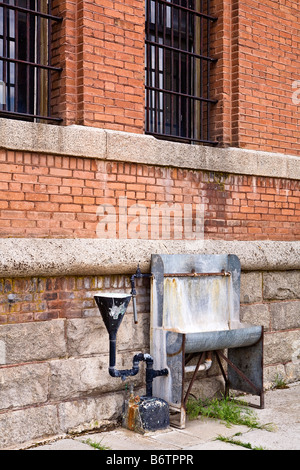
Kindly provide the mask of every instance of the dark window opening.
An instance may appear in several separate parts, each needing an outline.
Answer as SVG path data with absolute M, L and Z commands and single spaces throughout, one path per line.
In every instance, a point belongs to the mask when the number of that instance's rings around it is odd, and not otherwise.
M 62 19 L 51 15 L 51 0 L 7 0 L 0 2 L 0 117 L 11 117 L 34 121 L 48 120 L 53 121 L 60 121 L 61 119 L 51 116 L 51 90 L 52 74 L 60 72 L 60 68 L 51 66 L 51 34 L 53 21 L 58 22 Z
M 146 74 L 146 112 L 145 116 L 146 124 L 146 133 L 168 139 L 194 143 L 198 142 L 216 144 L 211 138 L 210 122 L 211 118 L 211 106 L 217 102 L 211 98 L 210 81 L 211 64 L 216 60 L 210 56 L 210 45 L 211 23 L 217 19 L 210 15 L 210 0 L 146 0 L 146 62 L 145 66 Z

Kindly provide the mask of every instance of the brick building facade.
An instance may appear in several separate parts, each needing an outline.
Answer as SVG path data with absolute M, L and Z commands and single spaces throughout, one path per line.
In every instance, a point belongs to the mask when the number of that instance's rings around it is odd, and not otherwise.
M 46 10 L 50 2 L 42 1 L 39 11 L 31 1 L 12 2 L 10 6 L 0 6 L 2 20 L 0 35 L 3 51 L 0 81 L 0 221 L 0 385 L 0 447 L 4 448 L 55 435 L 103 425 L 120 417 L 124 389 L 107 375 L 108 347 L 107 335 L 93 300 L 93 293 L 106 290 L 130 291 L 129 278 L 138 264 L 149 273 L 151 253 L 168 252 L 236 253 L 242 262 L 241 312 L 243 320 L 265 326 L 265 384 L 270 387 L 277 375 L 290 382 L 299 380 L 300 238 L 300 55 L 299 4 L 291 0 L 268 0 L 263 6 L 255 1 L 202 0 L 165 2 L 161 0 L 52 0 L 52 10 Z M 127 331 L 120 334 L 119 359 L 127 368 L 134 352 L 149 348 L 150 285 L 145 281 L 139 285 L 139 308 L 142 320 L 136 331 L 132 323 L 132 310 L 128 310 Z M 142 209 L 151 215 L 151 209 L 163 206 L 178 209 L 181 218 L 185 207 L 189 208 L 194 228 L 197 206 L 203 209 L 203 241 L 172 228 L 164 233 L 163 224 L 153 227 L 153 221 L 136 219 Z M 206 393 L 214 393 L 219 385 L 217 367 L 201 375 Z M 32 16 L 37 19 L 28 43 L 27 56 L 22 56 L 21 30 L 27 32 Z M 115 216 L 115 226 L 100 225 L 110 208 Z M 33 58 L 28 52 L 36 42 L 46 44 Z M 121 226 L 121 205 L 125 200 L 127 213 L 126 224 Z M 38 423 L 34 429 L 25 425 L 33 419 Z M 8 44 L 14 44 L 14 56 L 8 53 Z M 95 373 L 87 377 L 84 372 L 88 367 Z M 49 41 L 44 40 L 49 23 Z

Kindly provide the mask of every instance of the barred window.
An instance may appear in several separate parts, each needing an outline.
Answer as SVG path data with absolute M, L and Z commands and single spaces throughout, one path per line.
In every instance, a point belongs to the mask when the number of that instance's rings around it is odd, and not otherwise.
M 211 64 L 216 61 L 210 54 L 211 23 L 217 19 L 210 15 L 210 0 L 146 0 L 146 62 L 145 66 L 146 74 L 146 133 L 168 139 L 194 143 L 199 142 L 215 144 L 211 138 L 210 122 L 211 116 L 211 108 L 216 102 L 211 96 Z
M 51 84 L 52 74 L 60 72 L 59 68 L 51 66 L 51 26 L 54 21 L 58 21 L 62 19 L 51 15 L 51 0 L 7 0 L 0 2 L 0 117 L 10 117 L 24 119 L 32 121 L 51 120 L 61 120 L 51 116 Z

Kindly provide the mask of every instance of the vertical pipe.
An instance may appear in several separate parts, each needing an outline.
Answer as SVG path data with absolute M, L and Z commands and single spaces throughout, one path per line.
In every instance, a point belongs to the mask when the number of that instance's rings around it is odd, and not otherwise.
M 109 336 L 109 343 L 110 347 L 109 352 L 109 368 L 110 370 L 115 368 L 116 362 L 116 334 L 114 333 L 110 333 Z
M 135 325 L 136 324 L 138 323 L 137 310 L 136 301 L 136 297 L 134 294 L 132 297 L 133 305 L 134 321 Z

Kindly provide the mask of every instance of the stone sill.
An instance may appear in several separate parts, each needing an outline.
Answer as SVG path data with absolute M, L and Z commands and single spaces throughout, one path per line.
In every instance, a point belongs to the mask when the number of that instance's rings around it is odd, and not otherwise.
M 86 275 L 97 275 L 130 274 L 135 272 L 139 262 L 143 272 L 150 272 L 150 266 L 151 254 L 181 254 L 191 254 L 195 253 L 212 254 L 235 254 L 240 258 L 242 271 L 273 271 L 300 270 L 300 242 L 274 241 L 230 241 L 214 240 L 198 241 L 126 240 L 80 239 L 33 239 L 12 238 L 8 239 L 0 239 L 0 277 L 12 277 Z
M 150 136 L 75 125 L 65 127 L 61 126 L 32 123 L 22 121 L 0 118 L 0 148 L 16 151 L 29 152 L 35 152 L 85 158 L 92 158 L 110 161 L 118 161 L 163 166 L 168 166 L 181 168 L 247 175 L 294 179 L 300 180 L 300 158 L 291 155 L 234 148 L 221 148 L 191 145 L 160 140 Z

